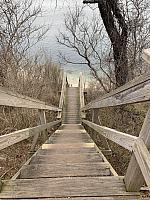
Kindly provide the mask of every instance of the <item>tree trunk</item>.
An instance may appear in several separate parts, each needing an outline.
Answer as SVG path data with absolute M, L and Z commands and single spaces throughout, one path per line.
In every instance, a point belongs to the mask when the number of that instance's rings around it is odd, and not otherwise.
M 128 68 L 127 49 L 127 41 L 128 31 L 127 26 L 125 22 L 125 20 L 121 13 L 121 11 L 119 8 L 116 0 L 100 0 L 98 4 L 98 7 L 100 11 L 103 22 L 111 42 L 112 43 L 114 60 L 115 64 L 115 69 L 116 87 L 118 87 L 123 85 L 127 82 L 128 76 Z M 116 20 L 118 24 L 116 26 Z

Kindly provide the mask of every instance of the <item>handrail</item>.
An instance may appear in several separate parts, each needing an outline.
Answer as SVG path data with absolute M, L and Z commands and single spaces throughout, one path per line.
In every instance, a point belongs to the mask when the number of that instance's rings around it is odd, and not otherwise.
M 81 109 L 85 106 L 84 95 L 84 88 L 85 90 L 84 86 L 83 75 L 81 71 L 79 79 L 79 88 L 80 92 L 79 90 L 80 94 L 80 105 Z
M 45 124 L 34 127 L 24 129 L 20 130 L 4 135 L 0 136 L 0 150 L 1 150 L 12 145 L 24 140 L 30 137 L 34 136 L 42 131 L 43 131 L 47 129 L 60 123 L 61 121 L 62 120 L 59 120 L 55 121 Z
M 66 92 L 66 88 L 69 86 L 66 74 L 64 73 L 62 85 L 61 94 L 59 103 L 59 107 L 60 111 L 59 110 L 57 118 L 61 118 L 61 111 L 62 111 L 65 99 Z
M 17 107 L 24 108 L 28 108 L 44 110 L 58 111 L 62 110 L 61 109 L 52 105 L 46 105 L 45 102 L 35 99 L 31 98 L 27 96 L 22 95 L 15 92 L 13 92 L 4 87 L 1 87 L 0 85 L 0 105 L 7 106 Z
M 136 78 L 128 83 L 109 93 L 100 98 L 95 99 L 97 100 L 92 101 L 83 108 L 83 110 L 87 110 L 95 108 L 111 107 L 114 106 L 122 105 L 136 103 L 149 101 L 150 99 L 150 74 L 145 74 Z
M 138 137 L 127 134 L 110 128 L 102 126 L 96 124 L 86 120 L 82 120 L 82 122 L 100 134 L 105 137 L 112 141 L 129 150 L 130 151 L 134 150 L 133 149 L 134 142 L 135 142 Z
M 80 102 L 81 116 L 81 118 L 85 118 L 86 115 L 85 114 L 82 110 L 85 105 L 84 93 L 85 89 L 85 84 L 84 83 L 83 76 L 82 72 L 80 72 L 79 83 L 79 88 Z

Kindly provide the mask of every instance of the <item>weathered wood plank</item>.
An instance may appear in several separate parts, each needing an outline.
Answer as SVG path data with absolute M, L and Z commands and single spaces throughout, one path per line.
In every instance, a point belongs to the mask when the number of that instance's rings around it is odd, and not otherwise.
M 63 137 L 59 136 L 61 137 L 57 137 L 53 138 L 55 137 L 49 139 L 47 142 L 48 143 L 81 143 L 79 142 L 91 143 L 92 141 L 90 138 L 86 137 L 77 137 L 73 138 L 75 137 L 71 137 L 67 136 L 69 137 L 65 136 L 67 137 Z
M 123 177 L 69 177 L 67 178 L 48 178 L 44 179 L 44 178 L 36 179 L 19 179 L 12 181 L 4 181 L 4 183 L 2 193 L 0 193 L 0 198 L 34 198 L 49 197 L 53 198 L 58 197 L 86 197 L 91 196 L 95 197 L 118 196 L 128 196 L 139 195 L 138 193 L 134 193 L 126 192 L 123 181 Z
M 137 162 L 137 161 L 134 154 L 133 154 L 130 161 L 125 177 L 125 183 L 127 191 L 139 191 L 141 187 L 145 182 L 138 163 Z M 144 142 L 148 149 L 150 148 L 150 133 L 149 135 L 150 127 L 150 108 L 147 113 L 141 130 L 139 136 Z
M 82 143 L 73 143 L 59 144 L 44 144 L 42 145 L 42 149 L 64 149 L 75 148 L 76 149 L 84 147 L 93 148 L 94 147 L 94 143 L 84 143 L 80 142 Z
M 36 99 L 35 99 L 25 96 L 19 94 L 8 90 L 9 89 L 0 86 L 0 105 L 11 106 L 15 107 L 19 107 L 24 108 L 22 107 L 36 109 L 51 110 L 56 111 L 60 111 L 62 110 L 54 106 L 44 104 L 46 103 L 41 101 L 40 101 Z
M 101 126 L 98 125 L 86 120 L 82 120 L 84 124 L 85 124 L 93 129 L 100 134 L 112 141 L 129 150 L 132 151 L 133 146 L 135 141 L 136 141 L 137 137 L 127 134 L 123 133 L 113 129 L 107 127 Z
M 142 56 L 144 60 L 150 64 L 150 47 L 149 49 L 145 49 L 143 52 L 143 56 Z
M 35 198 L 33 199 L 35 200 L 69 200 L 67 199 L 76 200 L 142 200 L 141 197 L 139 196 L 128 196 L 130 195 L 124 196 L 126 195 L 120 196 L 115 196 L 115 195 L 111 197 L 77 197 L 73 198 L 75 197 L 71 198 L 70 197 L 64 198 L 37 198 L 39 199 Z M 28 199 L 30 198 L 24 199 L 21 198 L 21 199 L 22 200 L 34 200 L 32 199 Z M 143 200 L 149 200 L 149 198 L 144 198 Z M 14 200 L 14 198 L 12 199 L 12 198 L 8 200 Z M 20 197 L 19 199 L 17 200 L 20 200 Z
M 100 98 L 95 99 L 97 100 L 92 101 L 83 108 L 83 110 L 86 110 L 94 108 L 98 108 L 114 106 L 128 104 L 142 102 L 149 101 L 150 99 L 150 74 L 145 74 L 143 75 L 138 77 L 128 83 L 109 93 Z
M 37 127 L 28 128 L 16 131 L 9 134 L 4 135 L 0 136 L 0 150 L 1 150 L 12 145 L 17 143 L 30 137 L 33 136 L 39 132 L 40 132 L 46 129 L 50 128 L 55 125 L 59 124 L 61 121 L 62 120 L 59 120 L 52 122 L 42 125 L 36 126 Z
M 31 160 L 31 164 L 47 164 L 58 163 L 56 164 L 60 163 L 64 164 L 66 163 L 70 164 L 68 163 L 78 163 L 82 162 L 83 163 L 98 162 L 102 162 L 103 160 L 100 156 L 100 154 L 96 153 L 82 153 L 78 154 L 58 154 L 50 155 L 46 156 L 48 155 L 42 156 L 44 155 L 39 155 L 39 154 Z
M 66 93 L 66 89 L 68 85 L 67 78 L 66 74 L 64 73 L 62 85 L 61 94 L 59 102 L 59 108 L 62 110 L 64 103 Z M 57 118 L 61 118 L 61 114 L 62 114 L 60 110 L 58 113 L 58 114 Z
M 84 94 L 85 87 L 83 78 L 83 74 L 81 73 L 80 72 L 79 82 L 79 86 L 80 100 L 80 106 L 81 110 L 85 105 Z M 85 118 L 86 116 L 85 112 L 82 111 L 81 114 L 81 118 Z
M 71 147 L 73 148 L 59 148 L 43 149 L 39 150 L 39 153 L 42 155 L 57 154 L 63 154 L 61 153 L 66 154 L 73 154 L 88 153 L 95 153 L 96 151 L 97 150 L 93 147 L 92 149 L 92 147 L 88 148 L 89 147 L 83 147 L 77 148 Z
M 133 149 L 134 154 L 139 165 L 142 172 L 144 178 L 149 189 L 150 191 L 150 154 L 144 143 L 142 139 L 139 138 L 135 143 Z
M 40 134 L 43 134 L 43 138 L 45 142 L 48 136 L 48 134 L 47 130 L 45 130 L 40 133 L 41 132 L 39 132 L 34 135 L 30 150 L 30 152 L 33 152 L 37 143 L 38 139 Z M 40 124 L 38 125 L 46 124 L 46 119 L 45 110 L 38 110 L 38 112 L 40 120 Z
M 97 176 L 110 176 L 111 174 L 109 167 L 109 165 L 105 163 L 99 163 L 95 162 L 97 163 L 91 163 L 88 165 L 85 163 L 77 163 L 71 164 L 73 163 L 67 164 L 65 163 L 64 165 L 60 164 L 50 164 L 42 165 L 44 164 L 28 165 L 26 166 L 21 170 L 19 178 L 25 179 L 30 178 L 41 178 L 68 177 L 75 177 L 79 176 L 81 177 L 90 176 L 88 177 Z

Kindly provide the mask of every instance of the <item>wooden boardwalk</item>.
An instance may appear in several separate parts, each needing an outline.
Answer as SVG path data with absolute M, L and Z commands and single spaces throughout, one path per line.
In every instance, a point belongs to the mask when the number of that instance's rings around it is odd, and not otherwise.
M 21 199 L 23 200 L 28 199 L 51 200 L 66 200 L 71 198 L 73 200 L 132 200 L 141 199 L 138 192 L 126 192 L 125 185 L 123 181 L 123 177 L 118 176 L 104 156 L 96 146 L 93 141 L 80 123 L 79 90 L 78 88 L 67 88 L 66 103 L 63 113 L 63 123 L 60 127 L 46 142 L 21 169 L 13 179 L 9 181 L 4 181 L 4 183 L 0 195 L 0 199 Z

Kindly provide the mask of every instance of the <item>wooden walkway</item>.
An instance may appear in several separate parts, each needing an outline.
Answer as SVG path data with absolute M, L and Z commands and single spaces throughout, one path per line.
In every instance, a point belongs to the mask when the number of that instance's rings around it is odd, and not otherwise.
M 118 176 L 104 156 L 96 146 L 93 141 L 80 123 L 79 90 L 78 88 L 68 88 L 67 91 L 66 103 L 63 114 L 63 123 L 47 141 L 22 168 L 12 180 L 4 182 L 0 195 L 0 199 L 20 199 L 25 200 L 25 199 L 56 200 L 66 200 L 71 198 L 73 200 L 132 200 L 141 199 L 137 192 L 126 192 L 125 185 L 123 181 L 123 177 Z

